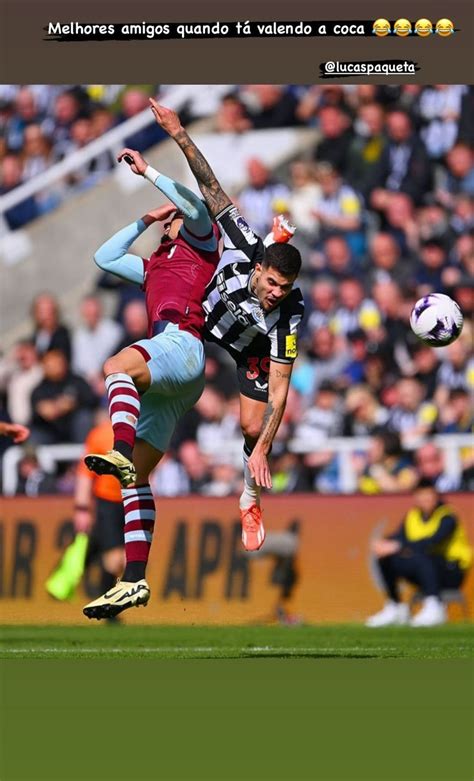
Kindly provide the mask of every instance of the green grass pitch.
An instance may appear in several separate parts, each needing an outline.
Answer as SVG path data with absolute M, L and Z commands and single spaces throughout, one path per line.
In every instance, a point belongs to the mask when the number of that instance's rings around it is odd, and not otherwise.
M 131 626 L 93 623 L 82 627 L 46 626 L 0 626 L 0 658 L 49 658 L 64 659 L 83 658 L 110 659 L 116 658 L 221 659 L 260 658 L 312 658 L 369 659 L 373 658 L 448 659 L 472 658 L 474 645 L 472 623 L 455 624 L 429 629 L 413 629 L 408 627 L 379 629 L 368 629 L 359 625 L 333 625 L 286 627 L 278 626 L 253 627 L 151 626 Z

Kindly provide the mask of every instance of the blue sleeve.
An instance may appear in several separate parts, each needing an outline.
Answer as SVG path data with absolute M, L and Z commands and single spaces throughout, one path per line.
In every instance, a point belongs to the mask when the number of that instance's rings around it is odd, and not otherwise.
M 142 258 L 127 252 L 132 243 L 143 233 L 147 226 L 142 220 L 138 220 L 117 232 L 109 239 L 97 250 L 94 256 L 94 261 L 102 270 L 110 272 L 117 276 L 142 286 L 144 280 L 144 267 Z
M 156 179 L 154 184 L 168 199 L 172 201 L 183 214 L 184 218 L 184 227 L 193 239 L 205 239 L 213 243 L 213 250 L 217 245 L 217 240 L 212 234 L 212 223 L 206 207 L 204 203 L 198 196 L 185 186 L 160 173 Z M 185 239 L 190 240 L 189 234 Z

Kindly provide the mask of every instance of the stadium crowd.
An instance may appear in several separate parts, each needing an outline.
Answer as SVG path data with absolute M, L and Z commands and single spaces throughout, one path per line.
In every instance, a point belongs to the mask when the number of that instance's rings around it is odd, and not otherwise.
M 455 474 L 432 439 L 434 434 L 471 432 L 474 367 L 471 353 L 474 263 L 474 89 L 456 85 L 382 87 L 377 85 L 284 87 L 275 85 L 176 87 L 86 86 L 69 88 L 37 86 L 0 87 L 0 193 L 5 193 L 146 107 L 148 94 L 159 94 L 189 122 L 206 116 L 212 118 L 216 132 L 243 133 L 249 129 L 314 126 L 320 135 L 313 151 L 272 172 L 257 157 L 247 161 L 247 186 L 234 196 L 249 224 L 261 235 L 267 234 L 274 215 L 283 213 L 298 227 L 294 242 L 302 253 L 304 265 L 299 283 L 306 298 L 306 312 L 287 408 L 273 451 L 273 492 L 307 491 L 341 492 L 341 459 L 331 448 L 331 437 L 371 437 L 369 448 L 352 454 L 359 492 L 368 493 L 409 491 L 421 476 L 431 478 L 440 492 L 474 488 L 473 452 L 461 452 L 461 469 Z M 37 445 L 84 441 L 106 399 L 100 367 L 108 356 L 146 334 L 146 314 L 141 291 L 104 274 L 81 304 L 76 328 L 63 325 L 58 301 L 45 292 L 32 301 L 32 334 L 2 357 L 0 368 L 1 417 L 32 426 L 32 435 L 19 466 L 18 490 L 27 494 L 73 491 L 73 468 L 56 475 L 44 474 L 34 451 Z M 231 457 L 228 443 L 240 439 L 237 384 L 224 350 L 207 345 L 207 386 L 198 404 L 179 425 L 171 450 L 154 475 L 154 492 L 164 495 L 199 494 L 221 496 L 240 492 L 240 468 Z M 408 324 L 412 303 L 429 291 L 446 292 L 459 302 L 465 318 L 464 334 L 449 347 L 434 350 L 415 339 Z M 23 202 L 5 214 L 11 230 L 56 207 L 70 192 L 93 185 L 114 166 L 108 151 L 56 188 Z M 128 139 L 125 145 L 143 151 L 163 139 L 161 128 L 152 125 Z M 115 296 L 115 318 L 104 316 L 101 300 L 104 290 Z

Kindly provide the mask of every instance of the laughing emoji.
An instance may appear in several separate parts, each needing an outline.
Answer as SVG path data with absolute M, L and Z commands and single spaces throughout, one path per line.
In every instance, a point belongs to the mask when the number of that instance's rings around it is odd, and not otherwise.
M 421 37 L 427 37 L 432 34 L 433 30 L 432 24 L 430 20 L 425 18 L 421 18 L 416 21 L 415 26 L 415 33 Z
M 412 26 L 410 20 L 403 18 L 399 18 L 401 19 L 396 20 L 394 24 L 394 33 L 401 37 L 405 37 L 409 35 L 412 30 Z
M 391 31 L 391 29 L 389 21 L 383 18 L 380 18 L 375 21 L 373 25 L 373 32 L 376 36 L 380 37 L 384 37 L 388 35 Z
M 437 21 L 436 26 L 436 33 L 442 37 L 447 37 L 454 33 L 454 26 L 452 21 L 446 18 L 442 18 Z

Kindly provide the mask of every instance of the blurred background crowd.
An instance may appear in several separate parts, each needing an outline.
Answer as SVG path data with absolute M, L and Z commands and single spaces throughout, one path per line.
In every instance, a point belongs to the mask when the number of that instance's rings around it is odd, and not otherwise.
M 0 85 L 0 194 L 5 194 L 146 108 L 151 94 L 178 110 L 185 125 L 207 117 L 216 133 L 242 134 L 249 130 L 309 126 L 319 130 L 319 140 L 311 151 L 272 171 L 258 158 L 248 159 L 244 189 L 232 194 L 250 225 L 262 236 L 268 232 L 275 214 L 285 213 L 298 229 L 294 241 L 304 256 L 300 285 L 306 298 L 306 310 L 286 413 L 273 452 L 274 492 L 315 491 L 334 494 L 343 491 L 340 453 L 330 445 L 338 437 L 370 437 L 368 446 L 350 453 L 358 491 L 368 494 L 409 491 L 421 476 L 432 478 L 441 492 L 474 488 L 473 451 L 463 450 L 458 470 L 451 469 L 444 452 L 432 438 L 437 434 L 458 434 L 471 432 L 474 365 L 471 354 L 474 263 L 474 89 L 459 85 L 347 86 L 210 85 L 201 87 L 156 85 L 16 86 Z M 31 303 L 31 335 L 2 356 L 0 363 L 0 416 L 32 427 L 32 436 L 19 465 L 18 493 L 71 493 L 74 488 L 74 465 L 47 474 L 37 461 L 36 446 L 83 441 L 91 427 L 107 413 L 101 367 L 108 355 L 146 335 L 146 313 L 141 290 L 108 275 L 98 276 L 96 287 L 81 303 L 73 329 L 62 322 L 60 303 L 49 293 L 40 294 Z M 171 451 L 155 473 L 153 487 L 156 494 L 223 496 L 240 492 L 239 402 L 233 366 L 219 347 L 207 345 L 207 385 L 202 398 L 177 429 Z M 430 291 L 447 293 L 457 300 L 465 316 L 464 334 L 448 348 L 432 349 L 415 340 L 408 319 L 414 301 Z M 61 182 L 11 208 L 4 216 L 11 231 L 21 228 L 107 176 L 115 163 L 107 151 Z M 160 127 L 151 125 L 126 139 L 126 145 L 143 152 L 164 139 Z M 104 314 L 103 295 L 113 296 L 114 313 Z

